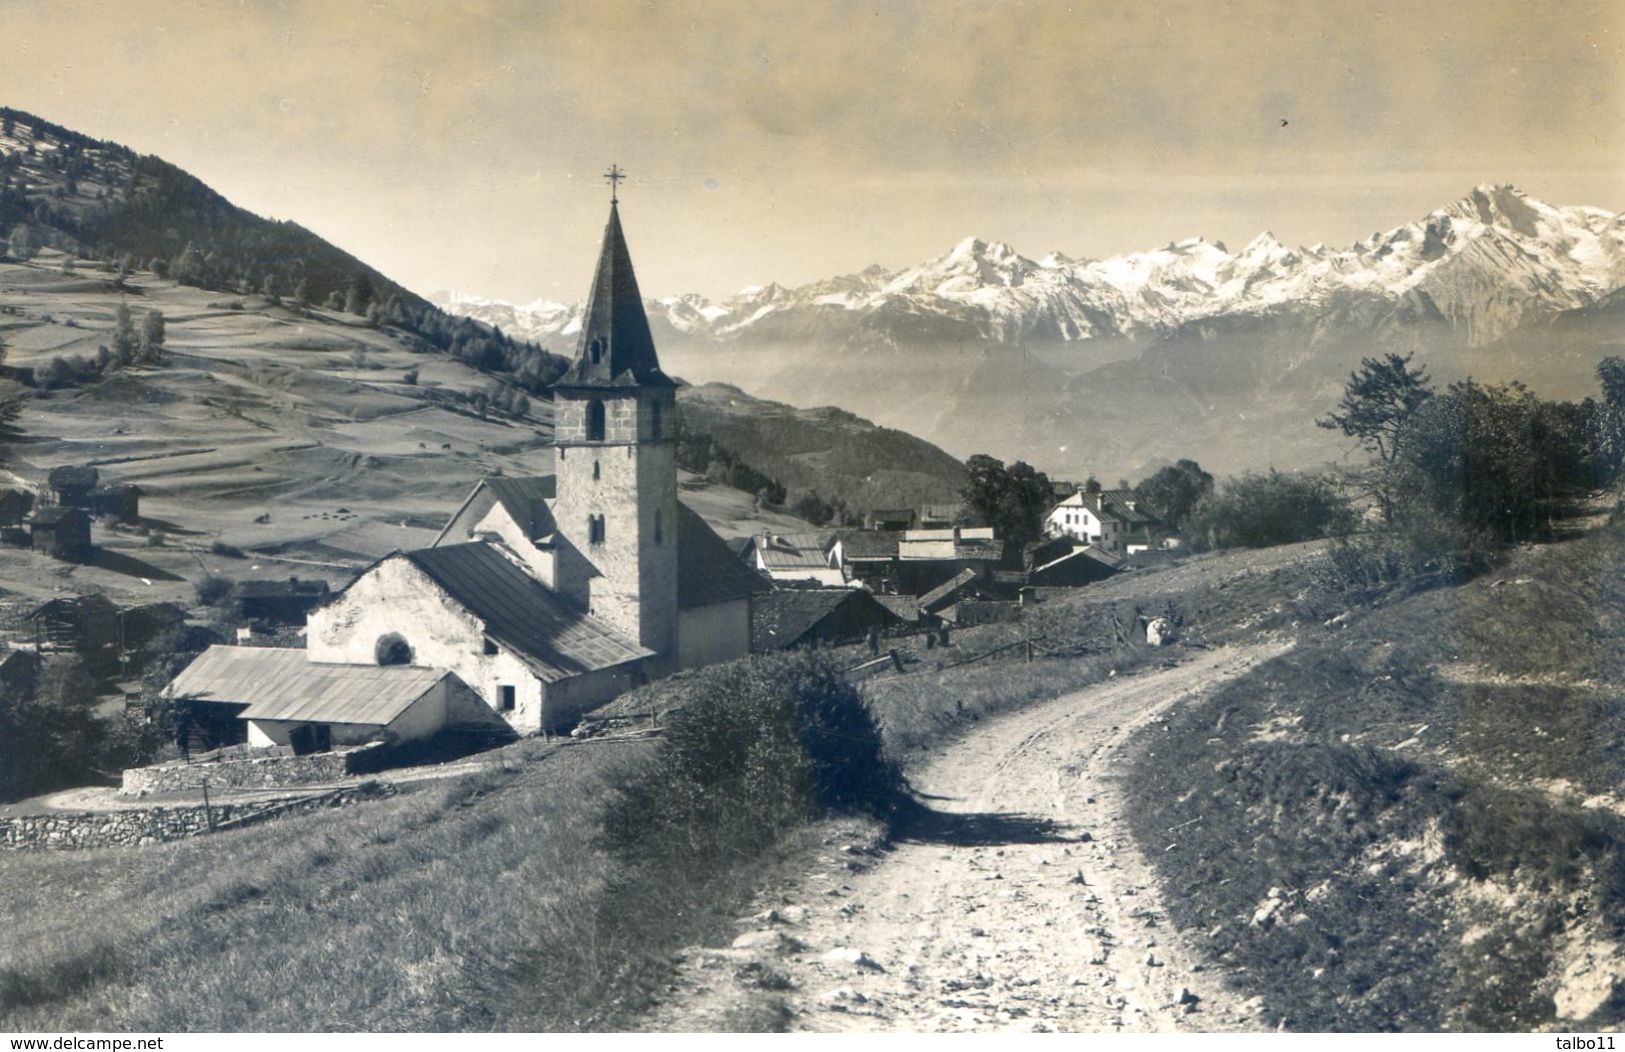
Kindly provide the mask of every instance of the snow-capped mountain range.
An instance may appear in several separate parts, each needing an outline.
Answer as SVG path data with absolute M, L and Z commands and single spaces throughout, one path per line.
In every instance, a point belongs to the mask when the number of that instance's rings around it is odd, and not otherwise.
M 1422 218 L 1341 248 L 1285 246 L 1265 231 L 1237 252 L 1199 237 L 1103 259 L 1074 259 L 1055 251 L 1034 260 L 1004 243 L 967 238 L 941 257 L 896 272 L 877 267 L 792 288 L 772 284 L 748 287 L 720 303 L 690 294 L 648 301 L 658 335 L 709 342 L 846 335 L 855 327 L 905 342 L 954 336 L 1003 343 L 1064 343 L 1109 337 L 1156 337 L 1214 318 L 1341 313 L 1360 305 L 1363 321 L 1382 323 L 1385 305 L 1404 317 L 1446 321 L 1474 346 L 1496 339 L 1530 318 L 1586 306 L 1625 284 L 1625 216 L 1596 208 L 1549 206 L 1508 185 L 1481 185 L 1463 198 Z M 568 353 L 567 340 L 579 330 L 580 306 L 541 301 L 520 305 L 452 293 L 442 305 Z

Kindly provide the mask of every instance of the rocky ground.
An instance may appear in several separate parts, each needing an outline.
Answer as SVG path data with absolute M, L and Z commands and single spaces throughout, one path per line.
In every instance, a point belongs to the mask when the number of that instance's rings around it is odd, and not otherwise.
M 1257 1006 L 1228 999 L 1220 979 L 1165 921 L 1162 899 L 1141 851 L 1177 849 L 1178 829 L 1169 830 L 1167 844 L 1135 846 L 1119 813 L 1118 768 L 1128 736 L 1165 712 L 1285 649 L 1277 642 L 1198 652 L 1185 662 L 1101 684 L 987 723 L 909 774 L 926 808 L 888 846 L 875 833 L 853 828 L 831 837 L 813 872 L 770 893 L 728 948 L 693 948 L 685 953 L 678 981 L 651 1021 L 651 1028 L 686 1031 L 772 1027 L 792 1030 L 1017 1031 L 1196 1031 L 1257 1029 Z

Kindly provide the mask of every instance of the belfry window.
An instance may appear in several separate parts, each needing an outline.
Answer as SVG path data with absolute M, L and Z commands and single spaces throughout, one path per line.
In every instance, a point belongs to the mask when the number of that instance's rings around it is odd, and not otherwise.
M 589 349 L 590 359 L 592 363 L 597 364 L 601 362 L 605 342 L 603 336 L 599 336 L 592 339 Z
M 591 441 L 603 441 L 605 437 L 605 408 L 602 401 L 594 399 L 588 403 L 586 414 L 586 440 Z

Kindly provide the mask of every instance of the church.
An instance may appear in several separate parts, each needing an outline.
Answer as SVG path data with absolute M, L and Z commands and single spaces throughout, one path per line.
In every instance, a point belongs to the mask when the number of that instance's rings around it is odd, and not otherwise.
M 466 685 L 518 734 L 558 729 L 635 685 L 684 669 L 744 656 L 749 652 L 752 596 L 766 588 L 701 518 L 677 498 L 675 382 L 661 370 L 618 214 L 614 197 L 573 363 L 555 385 L 555 468 L 553 476 L 487 478 L 477 485 L 430 548 L 390 553 L 307 616 L 306 659 L 333 673 L 315 683 L 395 665 L 440 670 Z M 192 700 L 264 706 L 268 699 L 241 697 L 252 677 L 234 676 L 217 684 L 195 676 L 186 679 Z M 234 665 L 259 660 L 251 648 L 232 648 Z M 324 720 L 337 723 L 332 705 L 321 705 Z M 297 710 L 298 698 L 268 702 Z M 280 688 L 269 683 L 252 688 L 262 693 Z

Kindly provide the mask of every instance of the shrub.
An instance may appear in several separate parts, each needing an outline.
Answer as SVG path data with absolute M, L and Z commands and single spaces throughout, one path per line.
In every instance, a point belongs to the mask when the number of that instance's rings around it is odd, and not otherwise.
M 1219 491 L 1201 499 L 1193 511 L 1187 528 L 1194 544 L 1211 548 L 1247 547 L 1259 548 L 1321 538 L 1347 532 L 1355 519 L 1349 505 L 1328 477 L 1310 474 L 1288 474 L 1273 470 L 1266 474 L 1252 472 L 1227 480 Z
M 230 579 L 220 575 L 208 574 L 198 581 L 195 586 L 195 592 L 199 602 L 206 606 L 217 607 L 225 605 L 235 592 L 235 585 Z
M 701 861 L 714 858 L 717 851 L 750 852 L 762 849 L 790 829 L 826 810 L 879 813 L 896 804 L 902 789 L 901 773 L 882 755 L 881 736 L 860 697 L 828 655 L 802 654 L 768 657 L 704 670 L 678 686 L 679 699 L 651 767 L 620 786 L 604 815 L 604 834 L 611 849 L 630 858 L 679 855 Z

